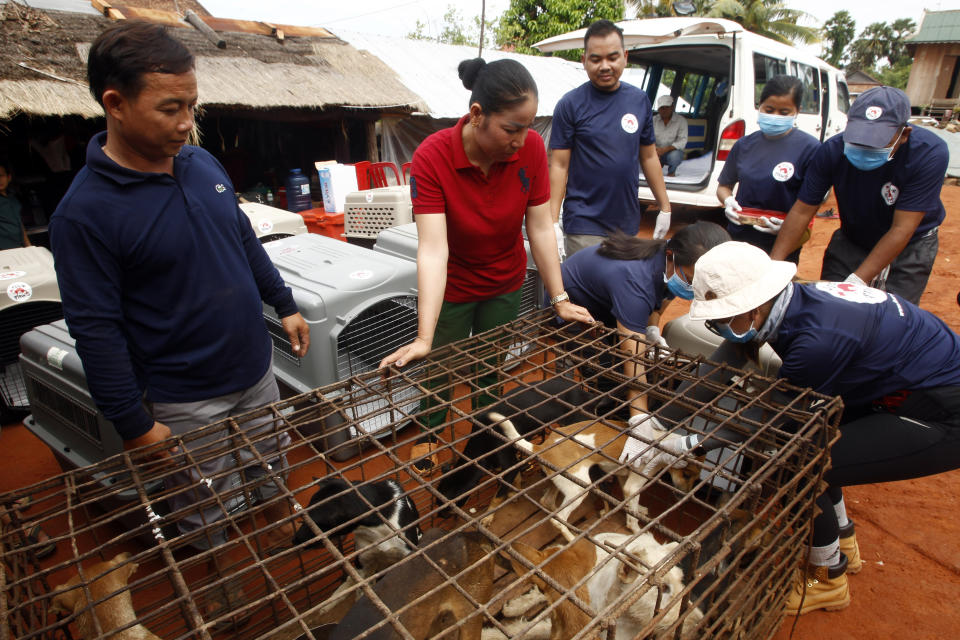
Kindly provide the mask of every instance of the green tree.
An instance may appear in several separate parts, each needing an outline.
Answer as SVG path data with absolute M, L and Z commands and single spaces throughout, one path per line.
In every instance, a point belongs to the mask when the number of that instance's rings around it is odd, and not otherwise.
M 842 10 L 837 12 L 825 23 L 821 32 L 824 46 L 822 55 L 827 62 L 836 67 L 840 67 L 848 57 L 847 48 L 856 36 L 855 23 L 847 10 Z
M 519 53 L 537 54 L 540 52 L 533 48 L 533 44 L 544 39 L 588 26 L 597 19 L 606 19 L 617 21 L 623 19 L 624 7 L 622 0 L 511 0 L 509 7 L 500 18 L 496 27 L 496 42 L 503 48 L 514 50 Z M 573 60 L 579 60 L 582 54 L 582 49 L 557 53 L 563 57 Z
M 797 24 L 799 19 L 809 17 L 807 13 L 799 10 L 788 8 L 783 0 L 717 0 L 709 12 L 710 16 L 730 19 L 739 23 L 748 31 L 788 44 L 798 43 L 811 44 L 819 41 L 818 29 Z
M 891 66 L 895 66 L 903 59 L 907 58 L 906 39 L 916 28 L 916 24 L 911 18 L 905 18 L 894 21 L 890 26 L 892 34 L 889 51 L 887 57 Z
M 877 22 L 871 24 L 863 30 L 858 38 L 851 46 L 851 61 L 847 68 L 854 70 L 863 70 L 868 72 L 874 68 L 880 60 L 887 57 L 890 52 L 890 45 L 894 35 L 890 25 L 882 22 Z
M 912 59 L 908 58 L 902 58 L 894 65 L 886 66 L 870 74 L 883 84 L 905 90 L 912 65 Z
M 417 19 L 414 31 L 407 34 L 408 39 L 435 41 L 439 43 L 458 45 L 478 46 L 480 38 L 480 16 L 474 16 L 470 24 L 466 24 L 462 14 L 454 5 L 449 5 L 443 17 L 443 27 L 439 35 L 433 36 L 428 34 L 428 25 Z M 494 21 L 487 21 L 484 33 L 484 48 L 489 47 L 493 41 L 491 34 L 494 26 Z

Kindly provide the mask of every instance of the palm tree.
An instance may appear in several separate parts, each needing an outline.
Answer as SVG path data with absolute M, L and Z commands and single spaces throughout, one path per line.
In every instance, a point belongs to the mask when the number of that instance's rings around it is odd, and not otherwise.
M 799 18 L 810 17 L 807 13 L 799 10 L 788 8 L 783 0 L 717 0 L 708 15 L 730 19 L 739 23 L 747 30 L 786 44 L 800 43 L 809 44 L 820 41 L 817 28 L 797 25 Z
M 886 57 L 890 54 L 890 48 L 894 35 L 889 24 L 881 22 L 871 24 L 863 30 L 858 38 L 851 46 L 851 62 L 849 67 L 853 69 L 864 69 L 869 70 L 873 68 L 879 59 Z
M 625 0 L 626 6 L 633 8 L 636 16 L 639 18 L 650 17 L 667 17 L 679 15 L 674 6 L 677 2 L 671 0 Z M 707 16 L 715 0 L 689 0 L 694 10 L 682 15 L 701 16 Z

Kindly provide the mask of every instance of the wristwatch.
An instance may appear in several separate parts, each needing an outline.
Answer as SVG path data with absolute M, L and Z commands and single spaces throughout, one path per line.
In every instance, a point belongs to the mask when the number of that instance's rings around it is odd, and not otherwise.
M 550 299 L 550 305 L 553 306 L 561 302 L 569 300 L 569 296 L 566 291 L 562 291 L 562 292 L 555 296 Z

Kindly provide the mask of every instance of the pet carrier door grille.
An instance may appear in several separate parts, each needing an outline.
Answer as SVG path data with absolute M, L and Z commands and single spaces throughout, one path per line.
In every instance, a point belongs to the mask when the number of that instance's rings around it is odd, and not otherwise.
M 413 341 L 418 330 L 417 301 L 416 296 L 397 296 L 371 305 L 359 314 L 344 327 L 337 338 L 337 369 L 338 379 L 345 380 L 353 376 L 376 369 L 382 359 L 400 347 Z M 382 431 L 391 423 L 413 413 L 420 402 L 414 390 L 409 388 L 390 397 L 389 405 L 397 409 L 384 413 L 380 411 L 389 404 L 379 400 L 353 407 L 350 415 L 362 432 L 370 434 Z M 356 430 L 350 430 L 351 436 L 357 437 Z M 375 413 L 375 417 L 365 417 Z
M 839 400 L 723 365 L 657 347 L 634 355 L 615 331 L 591 327 L 575 333 L 555 326 L 553 312 L 544 311 L 433 351 L 422 367 L 368 372 L 177 437 L 176 469 L 198 471 L 214 456 L 253 452 L 242 494 L 254 496 L 268 483 L 280 492 L 203 527 L 198 535 L 227 528 L 230 541 L 214 550 L 218 563 L 189 546 L 194 538 L 166 537 L 150 548 L 139 543 L 142 535 L 169 528 L 182 514 L 156 511 L 168 490 L 149 496 L 143 488 L 170 476 L 170 466 L 149 461 L 138 449 L 0 496 L 12 521 L 0 533 L 0 602 L 8 635 L 23 640 L 78 638 L 81 628 L 94 629 L 85 640 L 116 638 L 121 627 L 137 637 L 269 640 L 328 637 L 335 640 L 369 637 L 373 627 L 419 640 L 437 634 L 495 638 L 539 635 L 572 639 L 660 638 L 766 640 L 783 620 L 783 602 L 805 557 L 811 522 L 842 406 Z M 619 461 L 626 411 L 634 390 L 641 390 L 667 431 L 713 438 L 750 463 L 733 468 L 684 453 L 685 468 L 642 472 Z M 299 435 L 300 426 L 336 415 L 349 416 L 343 425 L 368 446 L 342 464 L 319 452 L 323 434 Z M 414 453 L 420 429 L 400 430 L 407 421 L 438 409 L 444 411 L 433 452 Z M 390 438 L 371 438 L 350 415 L 375 401 L 388 418 Z M 104 514 L 88 508 L 92 501 L 123 490 L 136 498 L 129 506 Z M 482 374 L 496 374 L 496 405 L 474 409 Z M 522 336 L 532 344 L 508 373 L 499 368 L 507 348 Z M 283 461 L 258 455 L 260 445 L 290 433 Z M 397 393 L 405 406 L 428 396 L 439 402 L 432 408 L 398 412 Z M 109 490 L 97 482 L 95 498 L 82 488 L 92 475 L 117 479 Z M 56 542 L 54 553 L 28 536 L 37 524 Z M 10 505 L 24 495 L 34 498 L 27 522 Z M 700 472 L 730 478 L 731 493 L 722 491 Z M 515 605 L 532 583 L 540 589 L 532 605 Z M 238 493 L 205 497 L 197 507 L 217 506 Z M 432 472 L 421 472 L 415 464 L 428 455 L 438 458 Z M 151 520 L 130 527 L 122 516 L 149 513 Z M 643 375 L 628 379 L 622 361 L 630 360 Z M 351 330 L 361 337 L 370 315 Z M 507 437 L 507 420 L 521 436 Z M 659 439 L 643 443 L 659 450 Z M 596 473 L 583 474 L 586 461 Z

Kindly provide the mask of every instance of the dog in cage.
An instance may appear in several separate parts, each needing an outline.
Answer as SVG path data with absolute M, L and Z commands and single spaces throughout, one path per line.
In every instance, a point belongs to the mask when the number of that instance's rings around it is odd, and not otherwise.
M 441 479 L 437 489 L 447 499 L 462 507 L 469 495 L 485 477 L 506 471 L 500 481 L 498 490 L 489 507 L 490 511 L 506 498 L 521 468 L 517 463 L 516 450 L 504 442 L 505 435 L 497 428 L 505 416 L 509 416 L 516 431 L 526 437 L 546 425 L 552 424 L 563 418 L 573 421 L 588 419 L 582 408 L 596 403 L 598 399 L 574 381 L 556 376 L 537 383 L 518 386 L 507 393 L 500 402 L 476 416 L 471 433 L 457 462 Z
M 321 531 L 332 534 L 341 538 L 352 532 L 359 562 L 365 575 L 370 576 L 406 557 L 421 539 L 422 533 L 417 523 L 420 517 L 417 508 L 398 482 L 392 480 L 354 485 L 343 479 L 330 478 L 320 481 L 317 490 L 311 497 L 307 510 L 311 519 Z M 302 524 L 294 536 L 294 546 L 313 540 L 306 548 L 322 547 L 308 524 Z
M 587 582 L 591 602 L 595 610 L 600 613 L 640 586 L 657 565 L 676 551 L 679 545 L 674 542 L 658 543 L 651 533 L 638 534 L 602 533 L 596 536 L 596 561 L 593 572 Z M 641 632 L 663 608 L 669 607 L 668 611 L 656 624 L 653 631 L 661 632 L 676 622 L 681 613 L 680 600 L 672 601 L 685 589 L 683 569 L 678 565 L 673 565 L 658 582 L 651 581 L 651 587 L 639 598 L 632 603 L 617 620 L 615 640 L 629 640 Z M 698 608 L 692 607 L 685 612 L 682 625 L 684 633 L 690 631 L 704 616 Z
M 637 513 L 646 514 L 646 508 L 639 505 L 639 493 L 648 480 L 631 466 L 618 463 L 627 438 L 628 428 L 626 423 L 611 420 L 606 424 L 596 421 L 584 421 L 556 428 L 537 446 L 521 436 L 509 418 L 495 416 L 502 431 L 522 451 L 539 459 L 543 470 L 551 483 L 540 502 L 549 510 L 555 509 L 557 497 L 561 495 L 561 506 L 551 521 L 568 541 L 575 539 L 567 525 L 570 516 L 588 495 L 586 488 L 591 482 L 590 469 L 597 466 L 602 472 L 615 475 L 620 482 L 627 503 L 626 526 L 635 533 L 640 531 Z M 670 467 L 671 480 L 675 487 L 684 492 L 691 492 L 699 477 L 699 467 L 689 464 L 681 469 Z M 578 481 L 571 479 L 560 473 L 553 472 L 552 468 L 561 469 Z
M 95 564 L 84 570 L 84 575 L 96 578 L 87 585 L 94 602 L 108 598 L 91 607 L 83 588 L 79 574 L 54 589 L 50 612 L 67 615 L 77 614 L 76 623 L 80 638 L 90 640 L 108 636 L 114 640 L 162 640 L 147 628 L 140 624 L 127 586 L 130 576 L 139 568 L 137 563 L 129 562 L 130 554 L 124 551 L 108 561 Z M 128 627 L 112 635 L 110 631 Z M 97 622 L 104 635 L 97 631 Z
M 414 640 L 426 640 L 449 630 L 448 636 L 463 640 L 480 640 L 484 615 L 478 610 L 492 598 L 495 560 L 492 543 L 477 532 L 449 533 L 440 529 L 430 529 L 422 536 L 417 553 L 391 567 L 373 586 L 373 591 L 395 616 L 397 621 Z M 364 594 L 346 614 L 330 635 L 330 640 L 348 640 L 363 634 L 367 640 L 398 640 L 403 637 L 368 596 Z
M 596 563 L 597 547 L 588 539 L 582 538 L 572 544 L 551 546 L 542 551 L 520 542 L 514 542 L 510 545 L 513 550 L 534 565 L 540 567 L 539 571 L 549 576 L 564 592 L 558 590 L 507 552 L 501 552 L 509 562 L 514 573 L 519 577 L 529 576 L 528 580 L 537 587 L 551 604 L 560 602 L 550 613 L 550 640 L 568 640 L 592 622 L 591 615 L 568 597 L 571 592 L 586 606 L 591 606 L 589 590 L 585 583 L 574 589 L 591 571 Z

